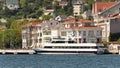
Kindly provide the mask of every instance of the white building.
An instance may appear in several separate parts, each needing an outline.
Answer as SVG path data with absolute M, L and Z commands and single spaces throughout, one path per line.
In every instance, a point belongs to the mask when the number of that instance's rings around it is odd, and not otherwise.
M 120 15 L 118 14 L 112 16 L 102 19 L 101 19 L 100 23 L 98 25 L 103 29 L 102 32 L 102 36 L 103 40 L 109 42 L 109 38 L 110 34 L 119 33 L 120 33 L 119 27 L 120 29 L 119 24 L 120 26 Z
M 48 9 L 43 11 L 44 13 L 44 15 L 53 15 L 54 9 Z
M 73 7 L 73 12 L 74 16 L 79 16 L 83 10 L 84 8 L 84 3 L 83 5 L 82 1 L 78 0 L 74 0 L 72 1 Z
M 97 3 L 93 4 L 92 14 L 94 19 L 94 21 L 98 22 L 95 24 L 99 26 L 103 29 L 102 32 L 102 40 L 108 42 L 109 42 L 109 38 L 111 33 L 120 33 L 119 27 L 120 23 L 119 24 L 120 20 L 120 15 L 119 17 L 120 13 L 119 15 L 120 9 L 120 2 L 95 2 Z
M 64 24 L 66 32 L 67 30 L 68 32 L 68 36 L 75 39 L 79 40 L 79 42 L 83 43 L 87 42 L 85 43 L 93 43 L 94 42 L 95 43 L 99 41 L 101 41 L 102 37 L 101 38 L 102 34 L 102 31 L 101 33 L 102 29 L 99 27 L 95 26 L 93 21 L 82 19 L 78 19 L 77 21 L 73 20 L 66 21 Z M 72 32 L 71 37 L 69 33 L 69 32 Z
M 40 44 L 45 43 L 50 43 L 53 38 L 59 38 L 57 37 L 65 38 L 67 39 L 76 41 L 76 43 L 97 43 L 101 41 L 102 37 L 102 32 L 101 34 L 102 29 L 100 27 L 94 26 L 94 22 L 93 22 L 89 20 L 85 20 L 81 19 L 76 20 L 72 19 L 74 20 L 68 20 L 63 23 L 62 23 L 55 21 L 46 21 L 45 23 L 45 21 L 41 23 L 35 24 L 34 23 L 25 25 L 22 30 L 22 42 L 23 46 L 22 44 L 23 47 L 21 48 L 27 48 L 42 47 L 42 45 Z

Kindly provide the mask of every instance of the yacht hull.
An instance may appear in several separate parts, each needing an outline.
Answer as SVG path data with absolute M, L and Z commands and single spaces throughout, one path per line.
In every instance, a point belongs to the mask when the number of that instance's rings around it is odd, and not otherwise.
M 103 46 L 102 44 L 90 43 L 76 44 L 54 44 L 48 43 L 50 44 L 44 44 L 42 48 L 34 48 L 35 52 L 38 54 L 102 54 L 104 51 L 98 47 Z
M 102 51 L 100 52 L 99 50 L 99 53 L 97 49 L 50 49 L 40 48 L 36 48 L 34 49 L 37 54 L 98 54 L 102 53 Z

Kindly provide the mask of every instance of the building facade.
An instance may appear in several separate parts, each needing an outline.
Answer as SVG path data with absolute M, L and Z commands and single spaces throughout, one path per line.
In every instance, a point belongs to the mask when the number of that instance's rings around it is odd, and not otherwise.
M 83 2 L 80 0 L 74 0 L 72 1 L 73 7 L 73 12 L 74 16 L 78 16 L 82 13 L 80 12 L 83 12 L 84 6 Z
M 101 41 L 102 39 L 102 29 L 99 27 L 94 25 L 94 22 L 93 22 L 89 20 L 85 20 L 81 19 L 76 20 L 72 19 L 74 20 L 66 20 L 66 21 L 62 23 L 59 21 L 43 21 L 42 23 L 36 24 L 28 24 L 23 27 L 22 32 L 22 42 L 23 46 L 22 44 L 23 47 L 21 48 L 29 48 L 42 47 L 42 44 L 47 43 L 51 43 L 51 40 L 54 38 L 66 38 L 68 40 L 74 40 L 76 44 L 77 43 L 97 43 Z
M 119 17 L 120 10 L 119 6 L 120 8 L 120 2 L 95 2 L 95 4 L 93 4 L 92 13 L 94 20 L 96 23 L 96 25 L 100 26 L 103 30 L 102 31 L 102 40 L 108 42 L 109 42 L 109 38 L 111 33 L 120 33 L 119 28 L 120 22 L 119 24 L 120 17 L 119 19 L 120 15 Z
M 110 34 L 119 33 L 120 33 L 119 27 L 120 23 L 120 15 L 119 14 L 115 14 L 117 15 L 106 18 L 102 19 L 98 25 L 103 29 L 102 31 L 102 35 L 103 41 L 105 41 L 109 42 L 109 40 Z

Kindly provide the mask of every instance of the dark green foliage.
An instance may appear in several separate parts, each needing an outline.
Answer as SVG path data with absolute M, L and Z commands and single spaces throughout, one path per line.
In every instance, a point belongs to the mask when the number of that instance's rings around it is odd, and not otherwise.
M 42 16 L 43 11 L 42 8 L 44 8 L 51 9 L 49 8 L 55 9 L 55 13 L 56 17 L 58 15 L 72 15 L 73 13 L 72 0 L 66 0 L 68 3 L 68 5 L 62 8 L 63 7 L 60 7 L 58 2 L 53 3 L 55 4 L 51 3 L 54 1 L 50 0 L 20 0 L 20 6 L 21 8 L 17 10 L 10 10 L 6 7 L 4 7 L 5 9 L 4 8 L 3 10 L 3 5 L 5 1 L 4 0 L 0 0 L 0 17 L 5 18 L 10 18 L 11 16 L 15 16 L 19 19 L 20 18 L 37 18 L 41 16 Z M 91 10 L 92 9 L 92 5 L 94 2 L 94 0 L 82 0 L 83 2 L 89 4 L 87 5 L 85 10 L 89 10 L 90 9 Z M 112 1 L 116 1 L 114 0 L 101 0 L 100 1 L 105 2 Z
M 111 33 L 109 39 L 109 41 L 117 41 L 120 37 L 120 33 Z
M 48 20 L 53 17 L 50 15 L 43 15 L 42 17 L 42 21 L 47 20 Z
M 20 31 L 12 29 L 8 29 L 6 30 L 0 31 L 0 48 L 21 48 L 21 35 Z
M 4 36 L 3 37 L 4 43 L 3 41 L 4 45 L 4 48 L 20 48 L 21 46 L 21 36 L 20 31 L 12 29 L 8 29 L 4 31 Z
M 52 1 L 50 0 L 43 0 L 42 2 L 42 6 L 48 8 L 46 7 L 52 6 Z
M 92 10 L 92 5 L 94 2 L 94 0 L 88 0 L 88 2 L 87 0 L 88 4 L 87 8 L 91 10 Z
M 55 4 L 51 3 L 54 1 L 48 0 L 20 0 L 20 4 L 21 8 L 16 10 L 9 10 L 6 6 L 5 9 L 1 9 L 4 7 L 2 7 L 3 5 L 1 1 L 0 2 L 0 17 L 5 18 L 10 18 L 12 16 L 17 16 L 15 17 L 19 19 L 24 18 L 40 18 L 38 17 L 42 16 L 43 12 L 43 8 L 48 9 L 52 9 L 50 8 L 55 9 L 55 15 L 72 15 L 73 7 L 72 9 L 72 5 L 71 1 L 73 0 L 68 0 L 68 6 L 67 6 L 63 8 L 61 6 L 60 7 L 58 2 L 53 3 Z
M 4 10 L 3 7 L 3 3 L 2 5 L 0 0 L 0 17 L 5 18 L 10 18 L 12 16 L 17 16 L 15 17 L 19 19 L 24 18 L 29 18 L 27 17 L 37 18 L 41 16 L 43 12 L 42 11 L 41 9 L 42 5 L 42 1 L 44 0 L 20 0 L 20 2 L 21 8 L 16 10 L 11 10 L 6 7 L 5 8 Z
M 3 48 L 4 46 L 4 37 L 3 39 L 4 35 L 4 31 L 0 31 L 0 48 Z
M 72 4 L 68 3 L 68 5 L 63 7 L 59 6 L 56 6 L 55 8 L 55 12 L 54 12 L 56 16 L 61 15 L 67 15 L 68 16 L 73 14 L 73 8 Z

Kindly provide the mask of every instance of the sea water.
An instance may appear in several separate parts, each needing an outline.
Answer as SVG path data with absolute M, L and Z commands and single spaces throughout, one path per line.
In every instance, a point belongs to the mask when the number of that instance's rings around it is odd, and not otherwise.
M 0 55 L 0 68 L 120 68 L 120 55 Z

